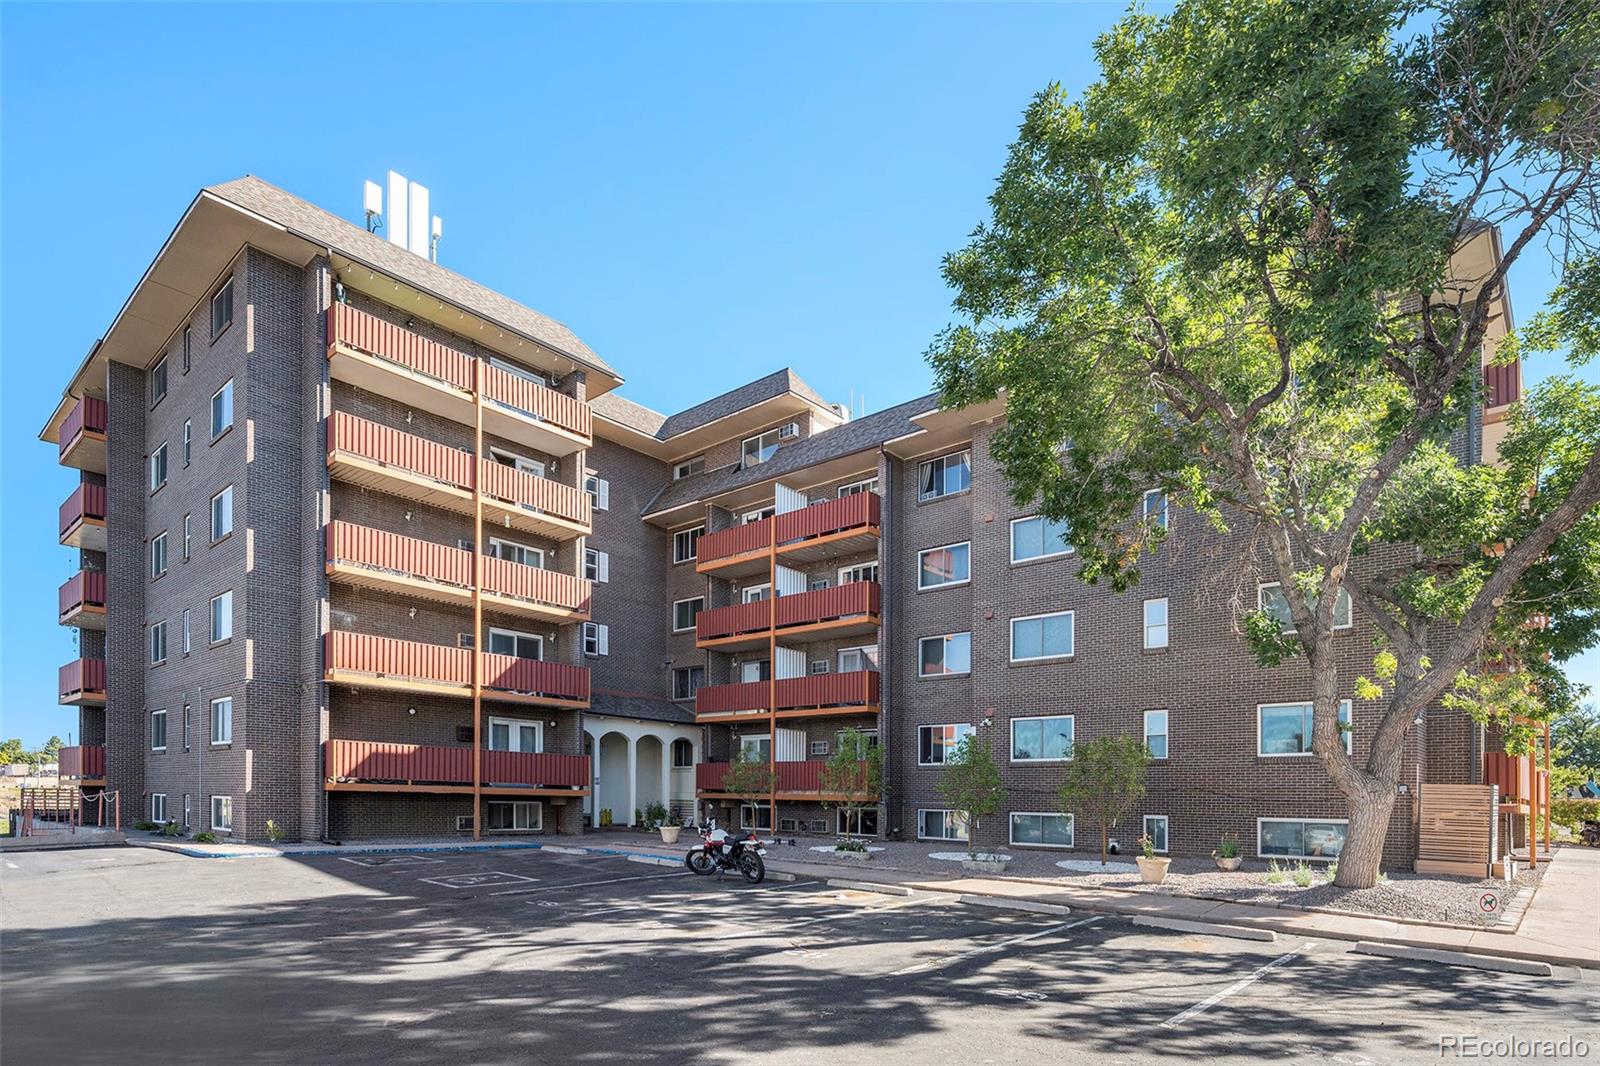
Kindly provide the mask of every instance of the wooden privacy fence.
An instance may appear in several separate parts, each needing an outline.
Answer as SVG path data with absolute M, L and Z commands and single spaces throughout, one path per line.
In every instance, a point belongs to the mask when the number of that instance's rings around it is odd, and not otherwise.
M 1420 786 L 1418 848 L 1415 869 L 1416 873 L 1480 877 L 1490 876 L 1495 857 L 1496 791 L 1493 786 L 1424 783 Z

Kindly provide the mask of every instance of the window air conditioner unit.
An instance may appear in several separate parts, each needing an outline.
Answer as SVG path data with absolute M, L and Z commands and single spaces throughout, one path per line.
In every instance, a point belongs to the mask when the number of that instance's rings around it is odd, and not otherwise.
M 792 422 L 785 425 L 780 429 L 779 436 L 780 440 L 788 440 L 798 438 L 800 430 L 798 423 Z

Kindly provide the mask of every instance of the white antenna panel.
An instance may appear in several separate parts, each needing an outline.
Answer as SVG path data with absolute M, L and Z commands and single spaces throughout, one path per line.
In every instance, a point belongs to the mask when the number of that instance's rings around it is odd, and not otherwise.
M 407 248 L 410 235 L 408 220 L 408 181 L 404 176 L 390 169 L 387 175 L 388 203 L 389 211 L 386 219 L 387 237 L 390 242 Z

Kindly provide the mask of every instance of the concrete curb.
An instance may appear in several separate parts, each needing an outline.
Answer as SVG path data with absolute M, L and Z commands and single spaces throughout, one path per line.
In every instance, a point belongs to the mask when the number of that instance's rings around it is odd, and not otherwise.
M 973 895 L 960 895 L 957 900 L 962 904 L 997 909 L 1021 911 L 1052 915 L 1065 915 L 1071 913 L 1071 909 L 1065 905 L 1044 903 L 1023 899 L 1013 899 Z
M 1401 959 L 1429 961 L 1454 966 L 1509 973 L 1548 977 L 1554 974 L 1550 963 L 1448 950 L 1433 949 L 1361 940 L 1349 951 L 1361 954 Z
M 1132 925 L 1175 931 L 1197 933 L 1244 940 L 1264 942 L 1276 942 L 1277 932 L 1270 930 L 1189 920 L 1137 916 L 1132 918 Z
M 673 867 L 682 866 L 682 862 L 648 854 L 627 854 L 623 857 L 628 861 L 644 864 Z
M 888 895 L 909 897 L 913 895 L 913 889 L 903 885 L 840 879 L 829 879 L 826 883 L 828 887 L 850 890 L 871 892 Z

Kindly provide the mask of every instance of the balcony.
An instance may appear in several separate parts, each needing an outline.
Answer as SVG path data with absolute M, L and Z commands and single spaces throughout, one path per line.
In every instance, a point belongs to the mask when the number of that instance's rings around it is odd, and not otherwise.
M 776 799 L 818 801 L 837 798 L 837 794 L 823 792 L 823 772 L 827 765 L 827 760 L 808 760 L 804 761 L 780 761 L 774 764 L 776 771 Z M 701 763 L 696 765 L 696 789 L 698 798 L 733 797 L 724 789 L 724 777 L 732 764 L 720 761 L 719 763 Z M 866 763 L 860 763 L 860 772 L 866 773 Z
M 61 748 L 58 755 L 59 769 L 59 776 L 64 779 L 77 779 L 81 784 L 104 783 L 106 772 L 106 758 L 104 746 L 74 746 Z
M 92 397 L 81 397 L 58 429 L 58 452 L 61 465 L 104 475 L 107 471 L 107 440 L 108 408 L 105 400 Z
M 697 647 L 727 651 L 756 648 L 766 644 L 772 636 L 783 639 L 805 635 L 817 639 L 855 636 L 873 633 L 878 629 L 881 594 L 878 582 L 854 582 L 825 589 L 703 611 L 696 618 Z
M 767 571 L 769 551 L 775 552 L 778 560 L 791 565 L 874 550 L 881 531 L 881 499 L 876 493 L 860 493 L 705 535 L 699 540 L 697 572 L 730 578 Z
M 104 485 L 85 483 L 79 485 L 59 508 L 60 544 L 103 552 L 106 548 L 106 493 Z
M 880 676 L 878 671 L 867 670 L 781 679 L 773 683 L 762 681 L 703 687 L 696 692 L 696 723 L 726 722 L 767 713 L 771 695 L 775 689 L 778 718 L 824 717 L 863 714 L 876 716 L 880 707 Z
M 523 442 L 550 454 L 565 456 L 592 446 L 592 418 L 588 405 L 501 367 L 350 306 L 335 304 L 328 312 L 330 374 L 333 378 L 469 426 L 475 423 L 474 373 L 481 372 L 485 404 L 485 431 Z
M 65 705 L 89 706 L 104 705 L 106 701 L 106 662 L 102 659 L 81 658 L 72 661 L 60 668 L 58 672 L 59 703 Z
M 324 664 L 326 681 L 357 687 L 461 697 L 471 697 L 472 650 L 344 631 L 334 631 L 325 635 Z M 589 668 L 486 652 L 482 654 L 484 698 L 493 700 L 566 708 L 584 708 L 589 704 Z
M 87 629 L 103 630 L 106 626 L 106 575 L 103 571 L 81 570 L 58 588 L 59 623 Z
M 459 794 L 472 792 L 472 747 L 449 747 L 334 739 L 324 743 L 325 791 L 413 792 Z M 589 794 L 591 775 L 587 756 L 483 750 L 480 769 L 483 794 L 497 796 L 581 796 Z
M 328 526 L 326 537 L 326 573 L 335 582 L 413 596 L 468 607 L 472 600 L 472 552 L 347 522 L 337 520 Z M 583 621 L 589 618 L 590 582 L 576 577 L 489 556 L 482 557 L 484 605 L 498 611 L 561 622 Z
M 590 496 L 582 490 L 487 460 L 474 461 L 471 453 L 342 412 L 334 412 L 328 426 L 328 465 L 333 478 L 459 513 L 473 514 L 474 467 L 483 481 L 484 521 L 564 541 L 586 534 L 590 530 Z
M 1483 784 L 1498 786 L 1502 812 L 1518 810 L 1526 813 L 1530 800 L 1536 797 L 1540 810 L 1546 810 L 1549 803 L 1549 774 L 1538 768 L 1533 755 L 1511 755 L 1504 752 L 1484 751 Z

